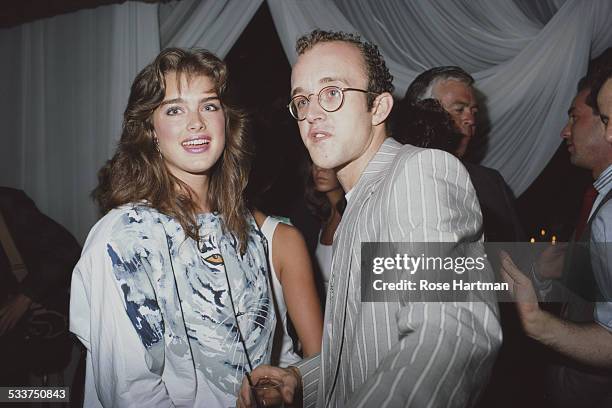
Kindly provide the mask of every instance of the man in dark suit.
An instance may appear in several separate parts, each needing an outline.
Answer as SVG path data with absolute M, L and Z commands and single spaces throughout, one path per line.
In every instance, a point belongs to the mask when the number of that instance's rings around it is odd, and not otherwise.
M 23 341 L 18 332 L 24 318 L 34 302 L 67 314 L 67 292 L 72 269 L 78 260 L 81 248 L 73 236 L 63 227 L 39 211 L 32 200 L 23 191 L 0 186 L 0 214 L 5 222 L 0 222 L 0 234 L 2 238 L 0 248 L 0 359 L 3 363 L 0 372 L 0 385 L 25 385 L 27 368 L 23 360 L 26 356 L 19 353 Z M 16 249 L 24 265 L 16 265 L 10 247 Z
M 526 237 L 516 211 L 514 195 L 498 171 L 463 160 L 476 131 L 478 107 L 473 86 L 474 80 L 469 74 L 459 67 L 453 66 L 443 66 L 430 69 L 420 74 L 410 85 L 401 104 L 400 113 L 407 105 L 428 99 L 435 99 L 448 112 L 460 134 L 452 150 L 444 146 L 428 146 L 445 150 L 461 159 L 469 174 L 475 189 L 482 211 L 485 240 L 491 242 L 509 242 L 524 241 Z

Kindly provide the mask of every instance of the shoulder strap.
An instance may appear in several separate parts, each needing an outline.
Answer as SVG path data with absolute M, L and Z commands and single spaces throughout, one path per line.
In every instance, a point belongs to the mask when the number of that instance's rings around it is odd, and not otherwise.
M 272 242 L 271 242 L 276 228 L 278 224 L 280 221 L 271 216 L 267 216 L 267 217 L 264 221 L 261 227 L 261 231 L 264 235 L 268 241 L 268 247 L 271 247 Z
M 0 241 L 9 260 L 12 272 L 15 276 L 18 282 L 22 282 L 24 280 L 28 273 L 26 266 L 16 246 L 3 216 L 0 211 Z

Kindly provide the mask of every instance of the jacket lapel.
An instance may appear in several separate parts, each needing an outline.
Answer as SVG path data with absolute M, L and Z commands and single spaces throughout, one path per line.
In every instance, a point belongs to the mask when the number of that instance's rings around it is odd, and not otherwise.
M 359 219 L 359 215 L 374 191 L 378 181 L 385 175 L 386 171 L 402 145 L 388 137 L 369 163 L 351 192 L 345 212 L 334 238 L 333 247 L 332 270 L 325 314 L 325 329 L 328 342 L 324 341 L 321 361 L 323 378 L 320 384 L 319 395 L 324 396 L 327 407 L 334 393 L 338 378 L 342 352 L 346 335 L 346 317 L 348 302 L 348 292 L 354 268 L 360 268 L 359 260 L 353 260 L 353 250 L 360 254 L 360 242 L 355 241 L 356 234 L 359 228 L 359 223 L 365 221 Z

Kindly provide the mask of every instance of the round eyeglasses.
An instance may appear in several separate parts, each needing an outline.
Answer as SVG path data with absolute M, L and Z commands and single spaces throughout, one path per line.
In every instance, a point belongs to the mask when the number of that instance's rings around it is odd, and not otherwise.
M 334 112 L 338 110 L 342 107 L 344 99 L 344 92 L 351 91 L 366 93 L 376 94 L 376 93 L 362 89 L 345 87 L 343 88 L 335 86 L 329 86 L 321 89 L 318 94 L 318 102 L 321 108 L 327 112 Z M 297 95 L 293 97 L 288 105 L 289 110 L 291 114 L 296 120 L 301 121 L 305 119 L 310 103 L 310 97 L 315 94 L 311 94 L 307 96 L 303 95 Z

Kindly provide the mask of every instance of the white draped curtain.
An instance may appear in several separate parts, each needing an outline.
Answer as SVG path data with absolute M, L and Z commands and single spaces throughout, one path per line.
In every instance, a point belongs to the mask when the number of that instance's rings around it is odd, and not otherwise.
M 612 26 L 608 23 L 612 12 L 612 2 L 605 0 L 584 1 L 580 0 L 529 2 L 475 0 L 471 1 L 391 0 L 376 2 L 364 0 L 307 1 L 293 0 L 268 0 L 277 31 L 291 63 L 296 59 L 294 44 L 299 36 L 317 27 L 358 32 L 379 46 L 393 75 L 397 96 L 402 97 L 409 84 L 422 70 L 441 65 L 459 65 L 475 76 L 477 89 L 483 93 L 487 124 L 487 147 L 482 164 L 499 170 L 517 195 L 525 191 L 550 160 L 560 143 L 559 133 L 566 120 L 566 113 L 578 80 L 586 71 L 590 55 L 597 55 L 612 44 Z
M 157 5 L 129 1 L 120 5 L 105 6 L 46 19 L 0 31 L 0 49 L 4 62 L 0 67 L 0 113 L 3 125 L 2 138 L 0 184 L 24 189 L 45 212 L 64 225 L 82 241 L 98 215 L 88 195 L 96 184 L 96 170 L 111 156 L 119 136 L 123 109 L 135 74 L 163 48 L 170 46 L 207 48 L 224 58 L 264 0 L 183 0 Z M 521 194 L 543 169 L 559 145 L 559 134 L 577 81 L 586 71 L 589 59 L 612 45 L 612 28 L 607 20 L 612 13 L 612 2 L 605 0 L 495 0 L 384 0 L 267 0 L 280 40 L 290 62 L 296 59 L 294 48 L 296 38 L 315 28 L 357 32 L 379 45 L 395 78 L 396 94 L 400 98 L 409 84 L 419 72 L 436 65 L 460 65 L 473 74 L 485 99 L 489 141 L 483 164 L 500 170 L 516 193 Z
M 208 49 L 223 59 L 230 50 L 263 2 L 263 0 L 207 0 L 203 1 L 193 0 L 186 1 L 174 2 L 160 5 L 160 35 L 162 48 L 171 47 L 191 48 L 195 47 Z
M 119 136 L 123 113 L 132 80 L 137 72 L 159 52 L 157 6 L 136 2 L 127 3 L 76 12 L 21 25 L 13 28 L 0 30 L 0 52 L 4 61 L 0 66 L 0 116 L 2 124 L 0 158 L 0 185 L 23 189 L 37 204 L 40 209 L 70 230 L 81 241 L 97 218 L 97 210 L 89 195 L 96 184 L 96 172 L 111 155 Z

